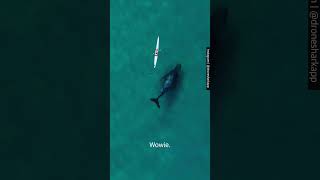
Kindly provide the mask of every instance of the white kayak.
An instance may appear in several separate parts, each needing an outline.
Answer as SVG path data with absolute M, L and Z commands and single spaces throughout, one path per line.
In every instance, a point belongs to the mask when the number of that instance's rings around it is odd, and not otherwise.
M 158 35 L 156 47 L 154 55 L 154 69 L 156 66 L 158 57 L 159 47 L 159 37 Z

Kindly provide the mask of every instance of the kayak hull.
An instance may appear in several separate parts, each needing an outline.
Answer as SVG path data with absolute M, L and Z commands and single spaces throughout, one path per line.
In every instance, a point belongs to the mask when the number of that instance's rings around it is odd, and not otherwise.
M 157 39 L 156 47 L 154 55 L 155 55 L 154 58 L 154 69 L 156 66 L 158 57 L 159 47 L 159 35 Z

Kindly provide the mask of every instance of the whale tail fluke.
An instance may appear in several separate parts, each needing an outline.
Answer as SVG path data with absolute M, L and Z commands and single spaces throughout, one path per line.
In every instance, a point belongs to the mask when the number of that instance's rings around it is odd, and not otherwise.
M 151 98 L 150 100 L 156 104 L 158 108 L 160 108 L 159 99 L 160 98 Z

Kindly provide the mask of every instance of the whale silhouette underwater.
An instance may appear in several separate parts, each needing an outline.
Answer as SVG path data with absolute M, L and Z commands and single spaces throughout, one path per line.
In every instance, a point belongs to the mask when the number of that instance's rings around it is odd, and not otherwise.
M 161 97 L 166 93 L 171 90 L 177 85 L 178 81 L 181 71 L 181 64 L 177 64 L 174 69 L 173 69 L 163 76 L 161 79 L 163 82 L 160 90 L 160 94 L 155 98 L 151 98 L 150 100 L 156 104 L 158 108 L 160 108 L 160 104 L 159 101 L 160 97 Z

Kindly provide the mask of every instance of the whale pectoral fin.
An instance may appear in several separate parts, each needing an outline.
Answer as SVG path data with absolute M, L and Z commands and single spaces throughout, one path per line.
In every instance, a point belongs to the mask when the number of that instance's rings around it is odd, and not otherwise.
M 162 77 L 161 80 L 163 80 L 167 78 L 171 73 L 173 71 L 171 71 L 169 72 Z
M 161 78 L 160 80 L 162 81 L 166 79 L 170 73 L 167 74 L 162 77 Z

